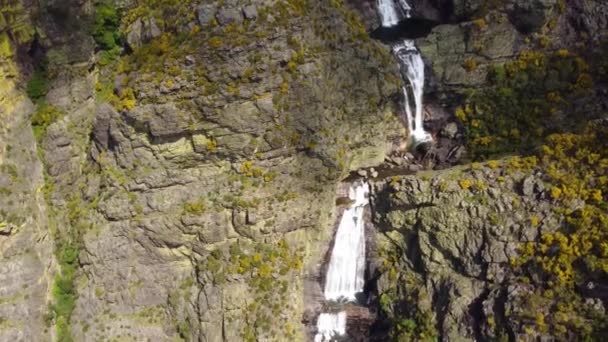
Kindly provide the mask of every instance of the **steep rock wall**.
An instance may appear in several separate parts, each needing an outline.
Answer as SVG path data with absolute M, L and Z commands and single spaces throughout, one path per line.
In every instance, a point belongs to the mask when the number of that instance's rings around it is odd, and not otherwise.
M 12 53 L 3 54 L 6 84 L 24 89 L 37 104 L 34 109 L 22 90 L 3 89 L 2 104 L 13 106 L 5 114 L 10 118 L 3 127 L 2 165 L 16 165 L 16 171 L 3 166 L 2 190 L 11 193 L 3 213 L 3 251 L 6 257 L 6 314 L 1 327 L 6 336 L 36 340 L 63 340 L 133 339 L 218 341 L 303 339 L 303 278 L 315 276 L 331 234 L 336 183 L 350 171 L 382 162 L 392 147 L 392 140 L 403 134 L 391 95 L 398 93 L 400 79 L 387 49 L 367 39 L 356 14 L 339 2 L 278 1 L 185 3 L 160 2 L 143 7 L 129 2 L 95 3 L 87 2 L 51 2 L 23 11 L 24 18 L 32 18 L 34 33 L 18 42 L 13 34 L 7 35 Z M 20 183 L 27 184 L 21 198 L 15 194 Z M 11 217 L 14 212 L 36 214 Z M 25 152 L 13 153 L 17 145 Z M 12 272 L 21 263 L 21 273 Z

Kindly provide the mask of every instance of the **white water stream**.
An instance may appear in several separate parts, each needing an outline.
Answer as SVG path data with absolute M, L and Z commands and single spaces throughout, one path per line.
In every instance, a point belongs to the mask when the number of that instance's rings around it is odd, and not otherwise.
M 355 202 L 347 209 L 346 209 L 343 214 L 337 231 L 326 278 L 325 290 L 324 292 L 326 300 L 333 301 L 343 300 L 350 301 L 355 301 L 357 293 L 362 292 L 364 284 L 365 258 L 364 220 L 363 215 L 365 206 L 369 203 L 367 196 L 369 192 L 369 186 L 366 182 L 355 187 L 349 188 L 349 198 Z
M 412 96 L 410 96 L 410 92 L 407 87 L 403 88 L 406 117 L 408 127 L 413 146 L 422 143 L 427 142 L 432 140 L 432 136 L 423 129 L 423 96 L 425 76 L 424 69 L 424 63 L 419 51 L 415 45 L 414 41 L 406 39 L 402 42 L 393 45 L 393 52 L 400 62 L 400 66 L 403 76 L 410 84 Z M 383 27 L 390 27 L 396 26 L 400 20 L 410 17 L 411 7 L 407 4 L 406 0 L 398 0 L 399 4 L 395 4 L 395 0 L 378 0 L 378 7 Z M 414 108 L 413 114 L 412 107 Z
M 364 283 L 365 259 L 365 229 L 364 214 L 365 208 L 369 203 L 369 183 L 360 183 L 349 188 L 349 198 L 354 202 L 344 212 L 339 224 L 327 272 L 324 293 L 325 299 L 329 301 L 356 301 L 356 295 L 363 291 Z M 317 323 L 317 334 L 314 342 L 325 342 L 330 341 L 332 336 L 343 335 L 346 329 L 346 312 L 336 313 L 322 313 L 319 317 Z
M 393 0 L 378 0 L 378 10 L 381 17 L 381 23 L 383 27 L 391 27 L 397 25 L 400 19 L 402 19 L 399 14 L 397 8 L 394 4 Z
M 323 313 L 319 315 L 317 326 L 317 333 L 314 340 L 316 342 L 326 342 L 331 341 L 332 337 L 338 335 L 344 335 L 346 331 L 346 312 L 343 311 L 336 314 L 328 313 Z

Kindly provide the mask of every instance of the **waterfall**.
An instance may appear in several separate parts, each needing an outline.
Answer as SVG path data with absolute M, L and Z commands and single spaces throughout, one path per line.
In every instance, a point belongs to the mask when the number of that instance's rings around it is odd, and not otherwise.
M 349 197 L 353 202 L 344 212 L 338 226 L 327 272 L 324 295 L 326 301 L 341 302 L 349 302 L 356 301 L 356 295 L 362 292 L 364 287 L 365 255 L 365 227 L 364 216 L 365 208 L 369 203 L 369 184 L 361 182 L 350 187 L 349 192 Z M 405 109 L 408 128 L 414 145 L 430 141 L 432 136 L 423 129 L 423 94 L 425 77 L 423 60 L 413 40 L 406 40 L 391 47 L 394 54 L 400 62 L 400 68 L 404 78 L 409 82 L 410 87 L 403 87 Z M 347 316 L 346 310 L 338 313 L 320 313 L 317 322 L 317 332 L 314 338 L 314 342 L 330 342 L 334 337 L 346 334 Z M 378 10 L 383 27 L 391 28 L 398 25 L 401 20 L 410 17 L 411 8 L 406 0 L 378 0 Z M 395 1 L 399 2 L 398 6 Z
M 354 202 L 344 212 L 339 224 L 334 243 L 327 272 L 324 293 L 325 299 L 329 301 L 356 301 L 356 294 L 363 291 L 364 283 L 365 259 L 365 229 L 364 214 L 365 208 L 368 204 L 369 184 L 362 182 L 349 188 L 349 198 Z M 330 341 L 332 336 L 344 334 L 346 329 L 346 312 L 343 311 L 337 314 L 323 313 L 319 316 L 317 323 L 317 334 L 314 342 L 323 342 Z
M 399 3 L 401 8 L 404 13 L 404 17 L 407 18 L 411 17 L 410 16 L 411 7 L 407 2 L 406 0 L 399 0 Z M 391 2 L 392 4 L 392 0 L 388 0 Z
M 389 27 L 397 25 L 400 19 L 397 9 L 394 5 L 393 0 L 378 0 L 378 6 L 381 19 L 382 26 Z
M 349 301 L 356 301 L 355 295 L 363 290 L 364 282 L 365 260 L 365 249 L 364 220 L 363 218 L 364 208 L 368 203 L 367 195 L 369 192 L 369 185 L 366 183 L 363 184 L 349 190 L 349 198 L 355 202 L 347 209 L 344 212 L 338 228 L 328 270 L 324 293 L 326 300 L 332 300 L 337 301 L 343 299 Z
M 331 341 L 332 337 L 336 335 L 344 335 L 346 328 L 346 313 L 347 312 L 343 311 L 336 314 L 327 313 L 323 313 L 319 316 L 317 324 L 317 334 L 314 340 L 316 342 L 324 342 Z
M 432 140 L 431 135 L 423 129 L 423 94 L 425 77 L 424 70 L 424 64 L 420 52 L 416 47 L 414 41 L 405 39 L 402 43 L 398 43 L 393 46 L 393 52 L 399 61 L 401 72 L 410 85 L 413 96 L 410 96 L 407 87 L 403 88 L 406 117 L 409 132 L 414 145 Z M 402 11 L 404 18 L 409 18 L 411 9 L 406 0 L 399 0 L 399 7 L 395 4 L 394 0 L 378 0 L 378 8 L 383 26 L 388 27 L 397 26 L 399 19 L 398 12 Z M 412 115 L 412 106 L 414 109 L 414 115 Z M 413 97 L 413 104 L 411 99 Z

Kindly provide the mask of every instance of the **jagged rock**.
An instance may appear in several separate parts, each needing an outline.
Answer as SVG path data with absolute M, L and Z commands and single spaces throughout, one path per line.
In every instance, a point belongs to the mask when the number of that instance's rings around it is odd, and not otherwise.
M 252 152 L 254 148 L 251 146 L 251 142 L 254 138 L 249 134 L 242 133 L 244 134 L 233 134 L 221 136 L 216 138 L 217 144 L 223 148 L 227 149 L 236 153 L 243 151 L 243 153 Z
M 0 111 L 1 122 L 0 127 L 0 235 L 0 304 L 0 341 L 43 341 L 52 339 L 50 328 L 43 323 L 48 313 L 48 298 L 52 285 L 48 276 L 54 272 L 54 261 L 53 242 L 49 235 L 48 207 L 49 203 L 42 194 L 42 190 L 45 186 L 44 166 L 39 158 L 43 144 L 34 136 L 30 119 L 34 113 L 35 106 L 19 88 L 14 87 L 13 81 L 21 76 L 18 72 L 9 71 L 13 64 L 0 53 Z M 59 145 L 65 146 L 64 139 Z M 9 18 L 8 29 L 12 24 Z M 0 13 L 6 17 L 7 12 Z
M 270 114 L 275 114 L 276 110 L 273 103 L 273 98 L 268 96 L 264 97 L 256 100 L 255 104 L 258 109 L 263 112 Z
M 417 172 L 423 170 L 423 167 L 421 165 L 415 164 L 411 164 L 409 165 L 408 166 L 408 170 L 412 172 Z
M 217 13 L 216 17 L 220 25 L 224 26 L 229 24 L 236 23 L 240 24 L 243 20 L 243 15 L 238 9 L 234 8 L 221 8 Z
M 601 34 L 608 26 L 608 6 L 600 1 L 594 1 L 590 2 L 583 2 L 579 3 L 577 2 L 570 4 L 573 6 L 572 13 L 568 18 L 576 27 L 590 35 L 595 40 L 601 39 Z
M 215 18 L 216 12 L 216 8 L 217 8 L 215 4 L 206 4 L 199 7 L 196 12 L 198 21 L 201 26 L 207 26 L 212 23 Z
M 168 94 L 176 91 L 180 89 L 181 89 L 181 84 L 180 86 L 179 82 L 175 82 L 171 81 L 170 85 L 166 82 L 161 83 L 159 88 L 161 93 L 164 94 Z
M 453 2 L 453 16 L 461 20 L 465 20 L 475 13 L 484 5 L 484 1 L 480 0 L 457 0 Z
M 510 19 L 515 27 L 521 32 L 527 34 L 538 31 L 542 27 L 544 26 L 548 19 L 549 15 L 557 2 L 557 0 L 535 0 L 531 1 L 517 1 L 510 15 Z
M 248 225 L 255 225 L 258 221 L 256 213 L 251 210 L 247 210 L 247 218 L 246 220 Z
M 99 108 L 93 126 L 93 131 L 92 135 L 96 143 L 103 149 L 108 149 L 110 141 L 110 127 L 112 118 L 118 117 L 118 114 L 113 107 L 108 104 L 102 104 Z
M 185 58 L 185 63 L 187 66 L 191 66 L 195 64 L 196 64 L 196 60 L 194 56 L 190 55 L 187 55 Z
M 247 211 L 236 208 L 232 212 L 232 224 L 235 230 L 239 235 L 250 238 L 255 238 L 255 232 L 247 224 Z
M 395 165 L 400 166 L 404 165 L 407 161 L 408 160 L 404 157 L 394 156 L 390 158 L 390 161 L 395 164 Z
M 474 327 L 478 327 L 490 339 L 496 331 L 486 326 L 487 322 L 477 320 L 476 314 L 471 314 L 472 307 L 484 312 L 483 317 L 505 317 L 506 312 L 515 317 L 524 311 L 525 300 L 534 290 L 533 286 L 521 284 L 513 285 L 504 283 L 513 276 L 510 262 L 519 255 L 518 248 L 528 241 L 535 241 L 538 236 L 538 228 L 527 223 L 531 212 L 543 222 L 543 231 L 556 231 L 561 225 L 555 218 L 549 202 L 533 196 L 536 192 L 537 176 L 520 173 L 507 176 L 506 186 L 496 186 L 496 180 L 488 170 L 483 172 L 475 171 L 464 175 L 456 170 L 435 172 L 428 180 L 410 176 L 376 181 L 374 198 L 381 200 L 376 206 L 383 209 L 377 224 L 389 232 L 384 236 L 378 236 L 379 244 L 396 244 L 408 261 L 392 266 L 411 277 L 419 277 L 414 293 L 421 291 L 428 292 L 423 298 L 434 298 L 434 301 L 444 303 L 442 314 L 435 316 L 435 322 L 443 329 L 439 332 L 442 336 L 458 340 L 475 340 Z M 467 184 L 454 179 L 473 179 L 492 188 L 483 191 L 483 200 L 473 199 Z M 382 276 L 378 282 L 379 293 L 396 285 Z M 521 326 L 514 319 L 505 326 L 516 333 Z M 415 305 L 420 312 L 428 309 L 427 303 L 419 302 Z M 503 311 L 495 302 L 507 303 Z M 511 204 L 515 201 L 520 204 L 516 208 Z
M 186 137 L 182 137 L 174 141 L 152 147 L 152 150 L 165 158 L 170 160 L 175 159 L 182 157 L 186 157 L 190 155 L 194 152 L 193 146 L 190 140 Z
M 162 33 L 158 26 L 157 27 L 156 21 L 154 17 L 151 17 L 148 22 L 147 25 L 148 26 L 144 25 L 147 30 L 147 34 L 152 38 L 156 38 L 160 36 Z
M 349 336 L 349 341 L 358 342 L 363 342 L 369 340 L 369 334 L 370 328 L 376 318 L 374 314 L 370 312 L 368 308 L 358 306 L 350 305 L 346 307 L 347 321 L 347 329 Z
M 441 131 L 441 135 L 445 137 L 453 140 L 458 132 L 458 126 L 455 122 L 450 122 L 443 127 Z
M 493 25 L 481 31 L 476 32 L 468 41 L 468 50 L 489 59 L 494 60 L 510 57 L 514 55 L 516 50 L 516 46 L 518 39 L 518 34 L 514 27 L 507 23 Z
M 208 152 L 208 151 L 212 149 L 213 145 L 213 141 L 204 135 L 202 134 L 196 134 L 192 136 L 192 143 L 194 147 L 195 152 L 200 153 Z
M 254 20 L 257 18 L 258 14 L 257 7 L 254 5 L 248 5 L 244 7 L 243 8 L 243 14 L 245 18 L 250 20 Z
M 133 121 L 135 127 L 148 132 L 154 137 L 158 138 L 178 136 L 185 132 L 189 126 L 189 119 L 190 115 L 181 111 L 172 103 L 168 104 L 156 105 L 146 105 L 137 107 L 133 110 L 126 113 L 126 117 Z
M 131 24 L 127 30 L 127 42 L 131 48 L 137 48 L 155 38 L 159 37 L 162 33 L 156 22 L 155 18 L 152 16 L 145 19 L 137 19 Z
M 533 176 L 529 176 L 524 179 L 522 185 L 522 191 L 523 195 L 527 196 L 531 196 L 534 194 L 535 180 Z

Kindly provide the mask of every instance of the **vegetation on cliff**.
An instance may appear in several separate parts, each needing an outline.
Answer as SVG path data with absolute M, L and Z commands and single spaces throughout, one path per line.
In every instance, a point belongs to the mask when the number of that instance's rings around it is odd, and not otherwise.
M 544 178 L 550 186 L 550 195 L 556 213 L 563 217 L 563 224 L 556 232 L 542 232 L 537 241 L 527 243 L 521 248 L 522 256 L 511 261 L 525 281 L 534 284 L 536 290 L 524 315 L 520 318 L 524 321 L 534 318 L 529 324 L 538 332 L 552 332 L 562 340 L 572 333 L 582 340 L 598 340 L 608 332 L 608 315 L 594 307 L 584 298 L 595 297 L 593 287 L 605 288 L 608 284 L 608 197 L 608 122 L 601 121 L 589 124 L 585 132 L 580 134 L 564 133 L 549 136 L 542 148 L 538 170 L 544 174 Z
M 284 315 L 284 309 L 290 305 L 290 294 L 295 290 L 289 280 L 302 269 L 302 251 L 295 250 L 283 239 L 274 244 L 256 243 L 251 246 L 242 246 L 236 243 L 229 245 L 228 254 L 219 249 L 211 252 L 204 262 L 199 265 L 201 272 L 208 272 L 215 283 L 224 284 L 228 278 L 239 276 L 245 277 L 249 290 L 254 296 L 242 306 L 239 315 L 244 318 L 246 323 L 240 334 L 244 341 L 252 342 L 262 339 L 278 340 L 282 338 L 295 338 L 296 334 L 295 326 L 291 322 L 291 318 Z
M 383 275 L 379 304 L 392 340 L 431 340 L 436 336 L 461 336 L 464 323 L 449 315 L 459 316 L 458 295 L 473 297 L 472 291 L 480 291 L 481 295 L 467 308 L 464 320 L 474 319 L 472 325 L 478 338 L 505 340 L 551 336 L 560 340 L 596 341 L 608 333 L 608 316 L 603 308 L 603 291 L 608 285 L 608 256 L 606 246 L 608 230 L 608 210 L 606 195 L 608 191 L 608 122 L 604 120 L 591 121 L 581 133 L 562 133 L 549 135 L 536 154 L 527 157 L 513 156 L 481 163 L 473 163 L 463 169 L 425 176 L 420 181 L 405 177 L 393 177 L 383 194 L 390 209 L 380 217 L 380 227 L 387 229 L 388 243 L 380 256 Z
M 605 108 L 606 71 L 605 36 L 567 21 L 584 16 L 574 4 L 560 1 L 550 6 L 523 5 L 515 11 L 545 11 L 539 26 L 530 22 L 534 17 L 503 16 L 492 8 L 480 18 L 460 25 L 439 27 L 424 45 L 430 53 L 431 80 L 439 80 L 439 85 L 431 84 L 432 94 L 451 107 L 453 97 L 463 100 L 453 113 L 459 128 L 457 134 L 439 133 L 440 146 L 446 137 L 462 139 L 471 163 L 450 170 L 425 173 L 416 177 L 396 177 L 386 181 L 386 204 L 382 199 L 378 222 L 387 240 L 382 254 L 379 307 L 391 340 L 424 340 L 430 336 L 450 339 L 465 336 L 479 340 L 507 341 L 545 339 L 588 341 L 600 340 L 608 331 L 605 290 L 608 286 L 608 256 L 606 246 L 608 227 L 607 184 L 608 178 L 608 127 Z M 448 65 L 457 60 L 457 67 Z
M 458 108 L 455 113 L 456 118 L 466 127 L 467 146 L 474 159 L 484 159 L 494 155 L 515 152 L 530 152 L 541 143 L 548 134 L 564 131 L 580 130 L 582 125 L 591 115 L 586 108 L 580 108 L 580 100 L 593 93 L 593 79 L 590 74 L 591 70 L 585 59 L 566 50 L 560 50 L 556 52 L 523 51 L 516 60 L 507 62 L 503 65 L 495 65 L 488 75 L 489 85 L 479 90 L 471 91 L 464 106 Z
M 99 2 L 83 17 L 91 48 L 83 64 L 60 74 L 57 67 L 72 57 L 65 47 L 47 50 L 23 88 L 37 107 L 30 120 L 40 147 L 47 144 L 57 156 L 44 191 L 50 208 L 58 269 L 52 280 L 50 314 L 59 341 L 67 342 L 95 331 L 91 336 L 125 338 L 125 323 L 145 318 L 169 336 L 186 340 L 211 338 L 198 330 L 225 332 L 225 326 L 235 327 L 237 337 L 247 341 L 298 339 L 300 317 L 288 317 L 291 291 L 299 291 L 304 252 L 281 238 L 298 229 L 310 231 L 326 212 L 318 207 L 314 219 L 300 225 L 301 216 L 284 214 L 282 223 L 274 219 L 296 207 L 292 201 L 309 193 L 323 195 L 326 186 L 350 171 L 351 150 L 370 142 L 383 127 L 377 114 L 400 84 L 388 50 L 370 41 L 360 18 L 341 1 L 285 0 L 245 9 L 222 7 L 223 2 L 156 0 L 139 2 L 132 8 L 119 8 L 116 1 Z M 453 290 L 446 279 L 455 274 L 489 284 L 478 298 L 482 302 L 495 290 L 505 292 L 509 285 L 526 287 L 527 310 L 483 310 L 473 303 L 471 316 L 484 322 L 459 333 L 501 339 L 518 334 L 592 340 L 606 333 L 606 316 L 597 304 L 598 292 L 608 285 L 607 207 L 608 131 L 601 120 L 581 131 L 588 118 L 599 116 L 584 105 L 608 70 L 608 62 L 563 49 L 522 52 L 516 59 L 492 66 L 486 86 L 470 91 L 456 115 L 466 134 L 467 146 L 472 158 L 480 161 L 519 152 L 523 156 L 472 164 L 463 173 L 431 184 L 438 193 L 458 194 L 464 204 L 478 209 L 496 202 L 493 196 L 507 194 L 513 212 L 528 214 L 515 224 L 541 233 L 538 238 L 517 240 L 519 256 L 508 261 L 484 262 L 484 267 L 504 267 L 508 276 L 498 281 L 447 257 L 452 267 L 435 285 L 440 296 Z M 381 269 L 389 282 L 377 300 L 391 340 L 437 340 L 448 329 L 437 322 L 449 306 L 436 298 L 427 282 L 434 274 L 405 272 L 402 249 L 384 251 Z M 129 276 L 158 284 L 141 274 L 158 269 L 146 263 L 167 262 L 167 274 L 189 273 L 174 290 L 153 288 L 161 303 L 130 314 L 105 313 L 110 301 L 125 312 L 149 298 L 139 283 L 125 285 L 101 264 L 110 260 L 107 248 L 121 249 L 121 245 L 99 246 L 83 239 L 92 231 L 94 219 L 109 227 L 89 235 L 89 239 L 124 243 L 142 255 L 128 254 Z M 31 42 L 36 32 L 20 2 L 10 1 L 0 7 L 0 67 L 16 53 L 19 44 Z M 513 184 L 529 173 L 543 178 L 535 199 L 522 204 Z M 544 219 L 530 204 L 542 202 L 555 208 L 552 213 L 561 220 L 556 229 L 544 230 Z M 97 105 L 80 85 L 71 84 L 73 78 L 96 78 Z M 492 210 L 475 218 L 498 230 L 505 218 Z M 480 58 L 464 58 L 462 65 L 467 74 L 485 70 Z M 56 97 L 82 97 L 82 111 L 76 114 Z M 216 306 L 218 300 L 238 308 L 206 308 L 216 316 L 203 321 L 202 305 Z M 493 24 L 489 17 L 472 21 L 473 30 L 486 31 Z M 106 299 L 104 282 L 120 283 Z M 484 225 L 483 239 L 501 240 L 503 232 L 492 236 Z M 398 198 L 402 182 L 397 176 L 391 184 Z M 90 124 L 77 125 L 99 115 L 93 134 Z M 83 317 L 72 317 L 80 302 L 85 307 Z M 90 267 L 91 279 L 81 278 L 81 267 Z M 46 132 L 62 144 L 56 146 L 45 140 Z M 181 194 L 198 188 L 205 189 L 190 197 Z M 485 257 L 481 252 L 469 257 L 477 262 Z M 11 69 L 6 79 L 17 79 L 18 73 Z M 539 45 L 547 46 L 547 37 L 538 37 Z M 54 188 L 59 177 L 71 178 Z M 399 213 L 386 220 L 400 221 Z M 289 176 L 298 181 L 283 182 Z

